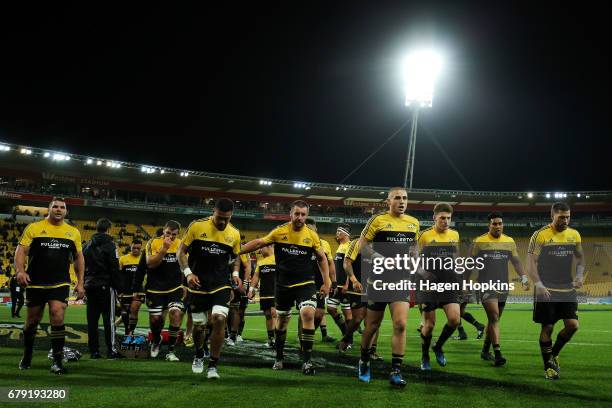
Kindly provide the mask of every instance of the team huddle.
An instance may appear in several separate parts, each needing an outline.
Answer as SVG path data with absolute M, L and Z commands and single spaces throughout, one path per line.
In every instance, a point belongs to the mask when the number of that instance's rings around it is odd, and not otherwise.
M 484 335 L 481 358 L 498 367 L 507 363 L 500 346 L 500 321 L 508 295 L 507 291 L 483 290 L 478 297 L 487 315 L 487 325 L 480 325 L 465 309 L 468 296 L 462 290 L 399 292 L 392 298 L 377 298 L 369 272 L 361 270 L 377 258 L 391 258 L 399 254 L 412 257 L 453 258 L 460 256 L 460 235 L 451 227 L 453 207 L 439 202 L 433 209 L 433 226 L 421 230 L 419 221 L 407 213 L 407 190 L 397 187 L 388 192 L 388 211 L 372 216 L 359 236 L 351 236 L 351 225 L 341 223 L 336 229 L 337 251 L 333 254 L 328 242 L 320 238 L 306 202 L 299 200 L 292 203 L 289 222 L 276 227 L 264 237 L 241 243 L 241 233 L 230 222 L 234 208 L 232 200 L 219 198 L 210 217 L 193 221 L 184 233 L 176 221 L 168 221 L 160 235 L 145 244 L 134 239 L 129 253 L 118 259 L 117 290 L 126 334 L 134 333 L 141 304 L 146 301 L 152 338 L 150 353 L 153 358 L 159 355 L 163 340 L 162 331 L 168 319 L 168 348 L 165 358 L 169 361 L 179 361 L 175 351 L 183 318 L 187 315 L 185 343 L 194 346 L 192 372 L 205 373 L 209 379 L 219 378 L 218 366 L 224 343 L 232 345 L 240 341 L 248 301 L 259 294 L 260 308 L 264 315 L 269 347 L 275 349 L 276 357 L 272 369 L 283 370 L 287 331 L 294 308 L 298 313 L 298 329 L 303 375 L 314 375 L 316 368 L 312 359 L 316 329 L 321 328 L 325 339 L 332 340 L 324 331 L 326 310 L 343 334 L 336 346 L 341 354 L 353 347 L 355 331 L 361 332 L 360 357 L 357 369 L 359 381 L 369 383 L 372 377 L 370 362 L 378 359 L 377 340 L 381 324 L 389 307 L 392 324 L 390 384 L 398 388 L 407 385 L 401 371 L 406 349 L 406 324 L 411 303 L 419 305 L 421 347 L 420 370 L 431 370 L 430 350 L 439 366 L 447 366 L 443 346 L 456 330 L 464 337 L 461 318 L 476 325 L 480 337 Z M 534 286 L 533 321 L 542 325 L 539 339 L 546 379 L 559 379 L 559 353 L 578 328 L 576 288 L 581 287 L 584 277 L 584 260 L 579 232 L 569 227 L 570 209 L 565 203 L 555 203 L 551 210 L 551 223 L 535 232 L 531 238 L 524 269 L 513 239 L 503 233 L 503 215 L 497 211 L 488 215 L 488 231 L 472 241 L 468 255 L 484 259 L 483 268 L 462 273 L 438 267 L 422 267 L 411 274 L 411 280 L 453 284 L 463 279 L 509 282 L 509 262 L 519 276 L 524 290 Z M 79 231 L 65 222 L 66 202 L 55 198 L 50 204 L 48 217 L 27 226 L 16 250 L 15 265 L 19 284 L 26 286 L 27 318 L 24 327 L 24 353 L 18 368 L 27 369 L 31 364 L 35 335 L 45 307 L 49 304 L 50 328 L 53 360 L 51 371 L 59 375 L 67 372 L 62 362 L 65 339 L 64 316 L 68 301 L 70 282 L 69 267 L 73 262 L 77 280 L 75 293 L 78 300 L 85 296 L 84 277 L 85 264 Z M 442 309 L 446 318 L 439 336 L 433 341 L 437 309 Z M 560 319 L 564 324 L 553 345 L 553 327 Z M 249 255 L 259 254 L 253 269 Z

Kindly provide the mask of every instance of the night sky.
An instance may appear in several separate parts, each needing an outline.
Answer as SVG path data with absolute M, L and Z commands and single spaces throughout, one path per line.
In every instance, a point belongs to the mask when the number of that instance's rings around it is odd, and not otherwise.
M 80 154 L 95 154 L 107 158 L 199 170 L 296 180 L 338 183 L 411 116 L 405 105 L 400 67 L 403 56 L 414 46 L 434 46 L 442 52 L 444 65 L 432 108 L 420 115 L 414 187 L 488 190 L 555 191 L 612 189 L 609 161 L 612 150 L 609 107 L 612 93 L 609 33 L 611 14 L 590 4 L 535 3 L 497 5 L 454 2 L 391 3 L 373 2 L 335 2 L 240 5 L 235 1 L 225 8 L 198 8 L 173 2 L 164 5 L 79 2 L 87 4 L 41 8 L 30 4 L 20 9 L 0 8 L 0 140 Z M 345 183 L 388 186 L 402 183 L 409 125 Z

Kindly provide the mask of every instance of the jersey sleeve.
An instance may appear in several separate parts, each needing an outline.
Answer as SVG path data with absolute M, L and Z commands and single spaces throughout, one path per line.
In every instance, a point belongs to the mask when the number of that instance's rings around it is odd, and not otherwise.
M 31 244 L 34 238 L 33 234 L 33 230 L 32 223 L 25 228 L 25 229 L 22 235 L 19 245 L 29 247 Z
M 316 232 L 312 231 L 311 232 L 312 240 L 313 240 L 312 244 L 312 248 L 315 250 L 317 250 L 320 248 L 322 248 L 322 243 L 320 238 Z M 325 248 L 323 247 L 324 252 L 325 252 Z
M 516 244 L 514 240 L 513 239 L 510 243 L 512 256 L 515 257 L 519 257 Z
M 155 249 L 154 240 L 152 239 L 147 242 L 146 251 L 146 258 L 151 257 L 157 254 L 158 250 Z
M 80 231 L 76 230 L 75 231 L 75 235 L 74 239 L 76 251 L 77 253 L 82 252 L 82 241 Z
M 185 235 L 182 240 L 183 246 L 188 247 L 191 245 L 194 240 L 194 236 L 195 232 L 194 224 L 191 224 L 188 228 L 187 233 L 186 231 Z
M 321 240 L 322 248 L 328 259 L 328 260 L 332 260 L 333 258 L 332 251 L 331 253 L 331 248 L 328 242 L 324 240 Z
M 532 236 L 529 243 L 528 252 L 530 254 L 536 255 L 536 256 L 540 254 L 541 248 L 544 242 L 543 239 L 543 234 L 541 234 L 541 231 L 536 231 Z
M 241 249 L 240 233 L 237 229 L 236 232 L 233 244 L 233 251 L 236 255 L 240 253 Z M 248 259 L 248 255 L 246 254 L 244 254 L 240 256 L 243 257 L 243 256 L 247 258 L 247 261 L 249 261 Z
M 369 241 L 372 241 L 377 233 L 378 223 L 376 222 L 377 216 L 372 216 L 364 228 L 361 234 L 361 236 L 365 238 Z
M 269 233 L 269 234 L 262 238 L 262 239 L 265 243 L 266 244 L 270 244 L 276 242 L 277 242 L 278 237 L 280 228 L 278 227 L 274 229 Z
M 574 231 L 575 233 L 576 250 L 578 251 L 582 251 L 582 248 L 581 237 L 578 231 Z
M 119 269 L 122 270 L 124 265 L 123 263 L 124 259 L 124 256 L 121 256 L 119 259 Z
M 357 258 L 359 254 L 359 240 L 354 240 L 352 241 L 351 241 L 345 255 L 345 258 L 347 258 L 351 260 L 351 261 L 355 261 Z

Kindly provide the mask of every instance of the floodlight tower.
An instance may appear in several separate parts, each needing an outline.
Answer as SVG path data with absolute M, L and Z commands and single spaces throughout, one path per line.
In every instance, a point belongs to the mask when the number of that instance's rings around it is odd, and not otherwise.
M 438 54 L 429 50 L 423 50 L 411 53 L 405 58 L 403 67 L 405 86 L 405 105 L 412 109 L 412 117 L 407 159 L 404 180 L 404 187 L 412 190 L 416 144 L 419 110 L 422 108 L 432 108 L 435 81 L 440 70 L 441 66 L 441 60 Z

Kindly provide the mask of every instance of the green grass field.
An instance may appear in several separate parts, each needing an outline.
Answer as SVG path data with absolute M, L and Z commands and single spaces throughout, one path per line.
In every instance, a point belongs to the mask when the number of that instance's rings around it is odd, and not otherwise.
M 10 310 L 5 307 L 0 308 L 0 387 L 32 388 L 69 387 L 69 400 L 61 405 L 84 407 L 117 406 L 151 406 L 155 407 L 208 406 L 325 407 L 439 406 L 449 407 L 484 406 L 512 407 L 551 406 L 612 406 L 612 384 L 610 370 L 612 363 L 612 306 L 581 305 L 579 312 L 581 329 L 561 353 L 561 380 L 545 381 L 538 343 L 539 326 L 532 322 L 530 305 L 510 305 L 502 320 L 502 350 L 509 363 L 504 367 L 496 368 L 479 358 L 481 341 L 475 339 L 475 330 L 467 323 L 466 330 L 470 338 L 466 341 L 449 340 L 445 348 L 448 365 L 441 369 L 432 360 L 433 372 L 421 373 L 418 369 L 420 354 L 420 340 L 416 331 L 419 316 L 417 309 L 412 309 L 409 317 L 404 373 L 409 385 L 403 390 L 391 389 L 386 381 L 390 358 L 390 323 L 387 318 L 383 323 L 378 351 L 386 358 L 383 363 L 373 363 L 373 383 L 358 384 L 355 367 L 358 359 L 358 346 L 346 356 L 338 356 L 333 344 L 320 342 L 320 332 L 315 345 L 316 362 L 322 366 L 314 377 L 303 377 L 297 363 L 296 340 L 296 318 L 292 320 L 288 341 L 291 368 L 279 372 L 271 370 L 273 354 L 263 346 L 266 334 L 263 316 L 248 316 L 244 336 L 247 341 L 238 347 L 223 349 L 220 367 L 221 380 L 207 381 L 204 374 L 196 375 L 191 372 L 192 349 L 179 348 L 181 363 L 170 363 L 163 360 L 90 360 L 86 352 L 78 363 L 68 363 L 69 375 L 55 376 L 49 373 L 45 339 L 35 354 L 32 368 L 24 372 L 17 369 L 21 353 L 18 340 L 19 329 L 12 329 L 8 323 L 22 323 L 10 318 Z M 68 307 L 66 323 L 77 331 L 83 329 L 86 309 L 82 306 Z M 467 308 L 481 322 L 485 322 L 485 315 L 479 304 Z M 71 338 L 81 342 L 67 344 L 83 349 L 84 337 L 71 333 Z M 328 316 L 330 334 L 339 338 L 339 331 Z M 146 325 L 147 314 L 141 312 L 139 326 Z M 439 334 L 443 316 L 439 316 L 434 338 Z

